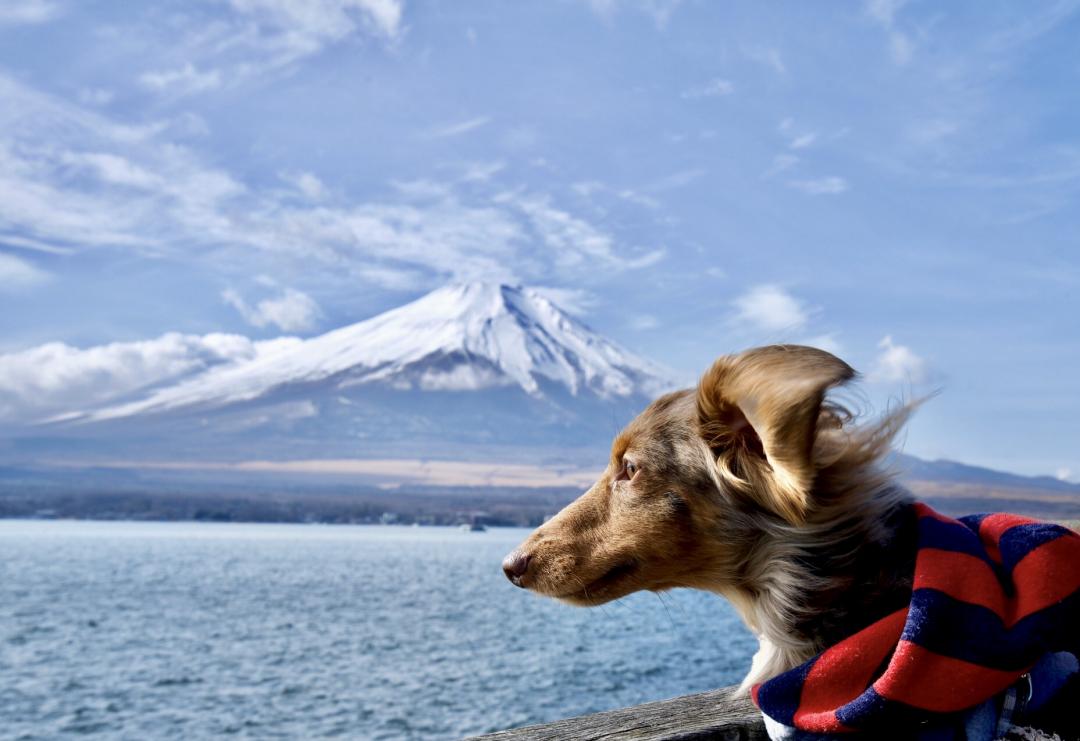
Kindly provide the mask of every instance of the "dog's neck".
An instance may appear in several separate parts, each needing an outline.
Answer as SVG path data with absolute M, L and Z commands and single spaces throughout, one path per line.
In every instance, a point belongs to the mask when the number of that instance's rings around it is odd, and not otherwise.
M 743 684 L 744 688 L 799 665 L 825 649 L 908 603 L 910 597 L 915 555 L 915 518 L 909 493 L 894 485 L 887 485 L 821 515 L 805 527 L 765 531 L 754 547 L 756 552 L 747 561 L 749 568 L 735 594 L 728 594 L 762 645 Z

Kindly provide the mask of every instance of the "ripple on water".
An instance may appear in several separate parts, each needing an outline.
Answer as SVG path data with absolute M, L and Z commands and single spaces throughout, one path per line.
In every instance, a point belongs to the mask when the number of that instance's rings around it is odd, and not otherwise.
M 596 611 L 572 608 L 524 593 L 506 582 L 499 567 L 502 556 L 524 536 L 523 531 L 493 529 L 485 534 L 430 528 L 0 521 L 0 627 L 0 716 L 10 738 L 40 739 L 63 734 L 154 739 L 216 736 L 275 737 L 452 738 L 699 691 L 738 681 L 754 646 L 725 603 L 708 595 L 684 591 L 660 601 L 642 594 Z

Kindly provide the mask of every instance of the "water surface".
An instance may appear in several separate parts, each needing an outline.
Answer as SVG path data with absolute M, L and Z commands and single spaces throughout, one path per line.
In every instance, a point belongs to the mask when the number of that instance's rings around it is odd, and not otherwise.
M 450 738 L 644 702 L 737 682 L 747 667 L 754 643 L 725 601 L 688 590 L 664 595 L 640 594 L 601 608 L 583 609 L 561 605 L 512 587 L 500 573 L 500 558 L 528 532 L 503 528 L 474 534 L 449 528 L 48 521 L 0 521 L 0 736 L 31 739 L 81 734 L 130 738 L 193 738 L 233 734 L 244 737 Z

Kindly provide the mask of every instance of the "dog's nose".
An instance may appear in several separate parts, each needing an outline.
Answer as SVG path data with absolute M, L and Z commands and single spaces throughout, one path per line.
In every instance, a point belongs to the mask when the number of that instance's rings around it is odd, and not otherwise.
M 519 550 L 515 550 L 508 555 L 504 560 L 502 564 L 503 571 L 509 580 L 517 586 L 522 587 L 521 578 L 526 574 L 531 559 L 531 555 Z

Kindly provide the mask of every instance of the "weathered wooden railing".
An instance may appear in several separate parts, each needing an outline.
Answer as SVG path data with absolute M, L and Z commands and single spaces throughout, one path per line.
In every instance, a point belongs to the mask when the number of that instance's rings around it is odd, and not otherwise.
M 747 697 L 735 695 L 734 688 L 725 688 L 700 694 L 691 695 L 610 711 L 582 716 L 475 737 L 473 741 L 483 741 L 600 740 L 609 741 L 627 739 L 659 741 L 701 741 L 714 739 L 749 741 L 767 738 L 760 714 Z

